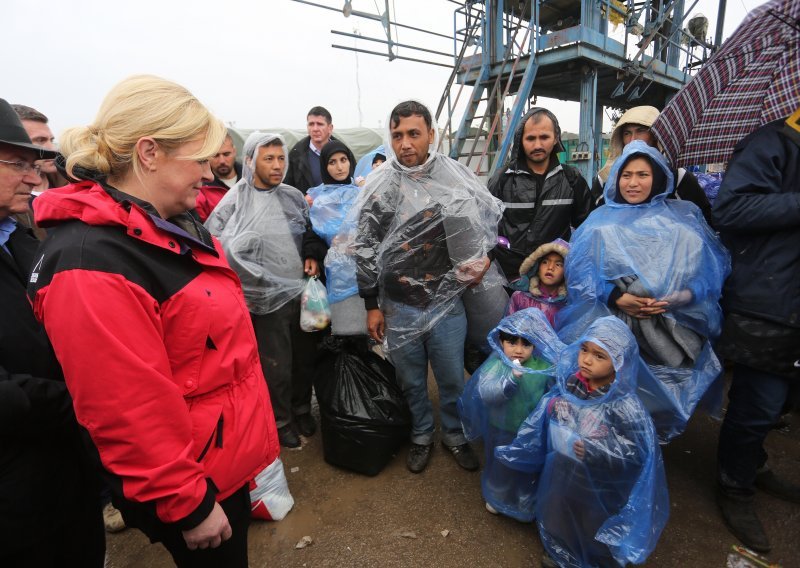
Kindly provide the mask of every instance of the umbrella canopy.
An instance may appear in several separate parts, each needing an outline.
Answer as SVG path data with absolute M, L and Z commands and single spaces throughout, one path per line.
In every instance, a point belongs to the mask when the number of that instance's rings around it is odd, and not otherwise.
M 745 136 L 764 124 L 791 115 L 800 102 L 800 0 L 773 0 L 753 9 L 740 26 L 701 70 L 668 104 L 651 128 L 672 163 L 678 166 L 727 162 L 734 146 Z

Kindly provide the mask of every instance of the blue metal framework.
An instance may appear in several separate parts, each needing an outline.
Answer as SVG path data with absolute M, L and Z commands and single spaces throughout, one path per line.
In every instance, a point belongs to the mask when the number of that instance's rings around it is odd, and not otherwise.
M 513 135 L 524 113 L 538 95 L 580 102 L 580 127 L 578 148 L 569 158 L 589 180 L 599 168 L 603 107 L 622 109 L 640 105 L 651 105 L 661 108 L 690 78 L 703 62 L 710 47 L 704 39 L 690 38 L 682 28 L 684 13 L 692 10 L 698 0 L 690 0 L 691 6 L 685 11 L 685 0 L 468 0 L 454 12 L 454 39 L 461 44 L 451 81 L 445 89 L 436 117 L 448 109 L 445 133 L 450 143 L 450 156 L 467 162 L 479 175 L 491 175 L 509 153 Z M 451 127 L 458 97 L 454 102 L 452 94 L 457 84 L 459 96 L 465 86 L 472 86 L 472 93 L 454 133 Z M 624 29 L 624 42 L 610 36 L 608 23 L 610 15 L 617 15 Z M 465 47 L 475 43 L 475 52 L 470 57 Z

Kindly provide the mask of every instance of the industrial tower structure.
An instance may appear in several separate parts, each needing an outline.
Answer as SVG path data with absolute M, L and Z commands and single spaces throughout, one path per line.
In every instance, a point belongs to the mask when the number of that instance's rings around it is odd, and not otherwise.
M 449 142 L 450 156 L 466 163 L 480 175 L 488 176 L 505 161 L 511 148 L 513 135 L 524 113 L 539 96 L 580 102 L 579 143 L 567 157 L 590 180 L 599 167 L 604 106 L 621 110 L 640 105 L 662 107 L 691 77 L 713 51 L 702 26 L 690 26 L 692 35 L 683 28 L 685 0 L 475 0 L 466 2 L 454 11 L 455 65 L 437 110 L 437 120 Z M 609 33 L 610 21 L 623 32 Z M 690 0 L 689 12 L 698 3 Z

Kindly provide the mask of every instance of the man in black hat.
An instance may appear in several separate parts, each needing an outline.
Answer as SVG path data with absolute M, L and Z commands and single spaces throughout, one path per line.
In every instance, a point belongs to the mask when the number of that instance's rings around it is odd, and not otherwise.
M 541 245 L 559 238 L 569 242 L 572 227 L 576 227 L 585 220 L 593 207 L 588 184 L 576 168 L 559 162 L 557 153 L 564 150 L 561 141 L 561 130 L 554 114 L 543 107 L 532 107 L 524 117 L 515 134 L 512 152 L 506 167 L 498 169 L 487 185 L 490 193 L 504 202 L 505 208 L 497 233 L 508 240 L 508 246 L 498 245 L 494 254 L 509 281 L 518 277 L 520 266 L 527 256 Z
M 43 329 L 35 319 L 26 293 L 29 275 L 33 266 L 38 243 L 28 228 L 18 225 L 11 215 L 28 212 L 31 189 L 41 183 L 41 173 L 36 160 L 54 158 L 56 153 L 32 144 L 16 113 L 5 100 L 0 99 L 0 314 L 0 475 L 0 566 L 102 566 L 105 548 L 102 520 L 97 490 L 83 453 L 79 430 L 59 365 Z

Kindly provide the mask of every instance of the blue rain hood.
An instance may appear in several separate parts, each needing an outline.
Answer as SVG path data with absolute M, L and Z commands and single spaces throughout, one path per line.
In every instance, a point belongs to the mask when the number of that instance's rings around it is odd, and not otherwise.
M 488 335 L 488 342 L 494 352 L 507 365 L 523 372 L 533 372 L 528 369 L 514 364 L 505 354 L 499 336 L 501 331 L 509 334 L 527 339 L 535 348 L 533 356 L 547 361 L 554 365 L 565 346 L 560 340 L 543 313 L 535 308 L 526 308 L 504 318 Z
M 665 157 L 656 149 L 639 140 L 634 140 L 625 146 L 621 155 L 614 163 L 604 187 L 604 195 L 605 203 L 611 207 L 645 207 L 661 203 L 675 190 L 674 176 Z M 637 157 L 645 157 L 653 168 L 653 185 L 650 196 L 646 202 L 634 205 L 625 202 L 619 195 L 619 177 L 623 168 L 628 162 Z

